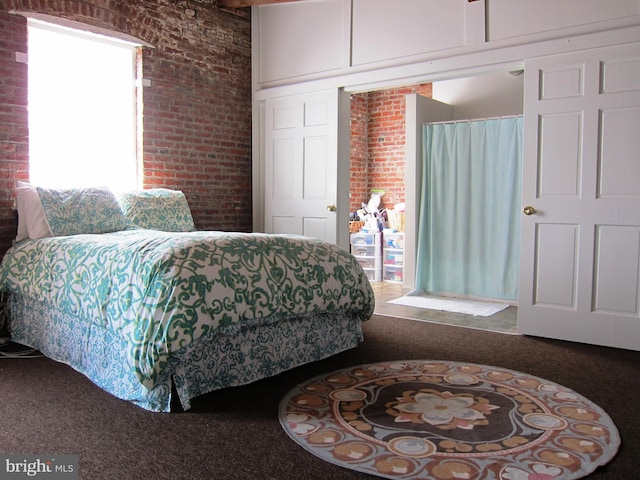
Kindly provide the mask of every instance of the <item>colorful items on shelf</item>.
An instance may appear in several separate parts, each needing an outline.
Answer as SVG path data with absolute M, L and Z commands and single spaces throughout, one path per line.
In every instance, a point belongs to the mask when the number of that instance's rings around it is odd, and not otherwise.
M 388 282 L 403 283 L 404 279 L 404 232 L 399 232 L 393 233 L 386 230 L 383 234 L 383 280 Z
M 350 244 L 351 252 L 361 265 L 371 283 L 381 281 L 382 273 L 382 262 L 381 239 L 382 234 L 378 232 L 370 233 L 368 232 L 350 233 Z

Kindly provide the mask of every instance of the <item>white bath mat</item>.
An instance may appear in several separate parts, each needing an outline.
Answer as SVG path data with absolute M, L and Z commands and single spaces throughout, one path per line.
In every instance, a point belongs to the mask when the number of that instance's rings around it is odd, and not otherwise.
M 407 295 L 387 302 L 389 303 L 407 306 L 465 314 L 470 315 L 487 317 L 499 312 L 509 307 L 509 304 L 505 303 L 487 302 L 463 299 L 429 296 Z

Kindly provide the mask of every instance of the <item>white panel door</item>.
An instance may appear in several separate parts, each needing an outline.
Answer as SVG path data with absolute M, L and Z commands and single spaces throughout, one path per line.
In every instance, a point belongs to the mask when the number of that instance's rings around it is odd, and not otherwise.
M 525 63 L 525 125 L 521 246 L 518 328 L 521 333 L 629 349 L 640 350 L 640 43 L 531 59 Z
M 348 133 L 349 101 L 344 92 L 335 90 L 271 99 L 265 102 L 265 231 L 269 233 L 301 234 L 325 240 L 348 248 L 348 181 L 349 159 L 348 136 L 346 142 L 339 142 L 338 131 L 346 126 Z

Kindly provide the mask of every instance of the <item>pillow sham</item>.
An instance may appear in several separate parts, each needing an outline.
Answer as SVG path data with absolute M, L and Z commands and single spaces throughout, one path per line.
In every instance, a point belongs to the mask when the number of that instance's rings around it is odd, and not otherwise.
M 16 191 L 16 203 L 18 214 L 18 229 L 16 238 L 16 242 L 28 239 L 34 239 L 52 236 L 51 231 L 45 217 L 41 201 L 35 186 L 27 182 L 18 181 Z
M 119 199 L 122 210 L 130 223 L 140 228 L 173 232 L 187 232 L 195 230 L 193 218 L 186 197 L 182 191 L 163 188 L 155 188 L 120 194 Z
M 53 236 L 63 236 L 81 234 L 97 234 L 123 230 L 127 229 L 127 220 L 114 194 L 106 188 L 60 189 L 51 189 L 37 186 L 37 192 L 40 198 L 45 217 Z

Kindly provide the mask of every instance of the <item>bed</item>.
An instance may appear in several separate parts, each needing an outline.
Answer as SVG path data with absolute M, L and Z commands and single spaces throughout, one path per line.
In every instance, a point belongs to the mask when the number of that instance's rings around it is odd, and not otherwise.
M 357 346 L 363 339 L 361 324 L 373 314 L 374 296 L 365 272 L 351 254 L 334 245 L 305 236 L 196 231 L 182 192 L 159 190 L 136 192 L 118 200 L 107 191 L 56 191 L 26 186 L 26 191 L 18 193 L 18 216 L 31 222 L 18 227 L 18 242 L 5 254 L 0 269 L 0 291 L 9 292 L 10 330 L 12 341 L 35 348 L 47 356 L 71 366 L 107 392 L 152 411 L 169 412 L 177 399 L 182 409 L 189 409 L 193 398 L 218 389 L 246 384 Z M 34 190 L 38 198 L 30 213 L 20 193 L 35 201 Z

